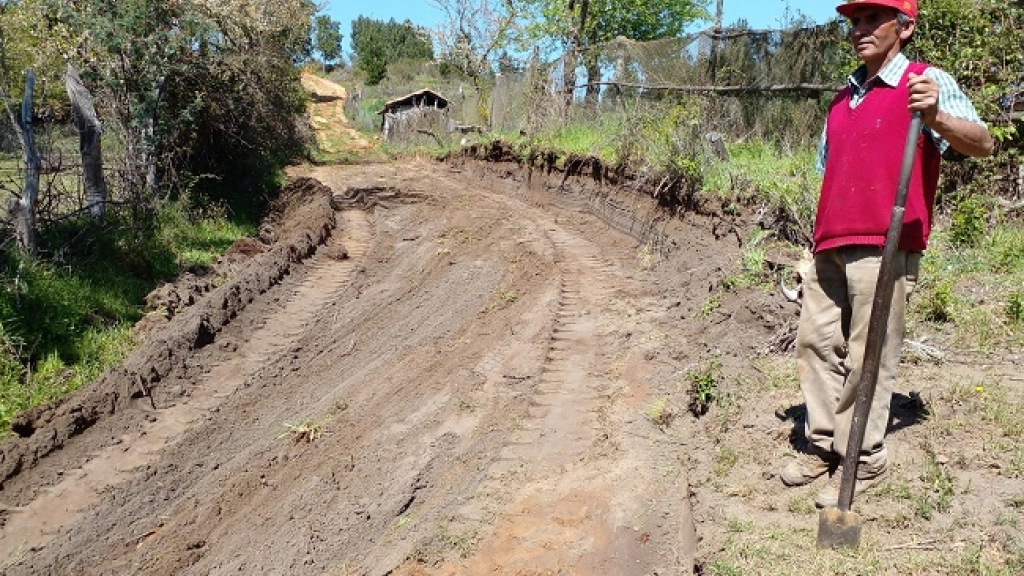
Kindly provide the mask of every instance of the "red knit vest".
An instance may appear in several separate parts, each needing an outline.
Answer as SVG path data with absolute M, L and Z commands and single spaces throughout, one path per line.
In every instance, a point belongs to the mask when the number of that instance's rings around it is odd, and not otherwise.
M 853 110 L 849 105 L 852 93 L 849 87 L 841 91 L 831 103 L 827 123 L 827 159 L 814 230 L 815 252 L 851 245 L 884 245 L 898 186 L 904 147 L 910 120 L 907 83 L 909 73 L 923 74 L 927 64 L 912 62 L 895 88 L 879 82 Z M 922 134 L 919 139 L 908 191 L 905 215 L 899 247 L 906 251 L 924 251 L 928 241 L 939 174 L 940 154 L 931 139 Z

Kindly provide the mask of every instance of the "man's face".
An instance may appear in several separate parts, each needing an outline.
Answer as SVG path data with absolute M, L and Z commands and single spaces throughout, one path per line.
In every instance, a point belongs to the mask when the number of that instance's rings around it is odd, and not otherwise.
M 905 28 L 901 28 L 897 22 L 897 16 L 898 12 L 894 9 L 867 5 L 859 8 L 852 13 L 849 18 L 850 27 L 849 38 L 854 47 L 859 59 L 864 62 L 883 61 L 889 56 L 899 51 L 901 37 L 909 38 L 913 24 Z

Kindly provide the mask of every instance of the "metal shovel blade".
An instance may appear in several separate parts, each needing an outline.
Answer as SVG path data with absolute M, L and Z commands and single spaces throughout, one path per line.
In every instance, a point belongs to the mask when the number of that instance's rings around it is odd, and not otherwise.
M 819 511 L 819 524 L 817 536 L 817 547 L 834 549 L 845 548 L 858 548 L 861 539 L 862 521 L 858 514 L 850 511 L 845 511 L 830 507 Z

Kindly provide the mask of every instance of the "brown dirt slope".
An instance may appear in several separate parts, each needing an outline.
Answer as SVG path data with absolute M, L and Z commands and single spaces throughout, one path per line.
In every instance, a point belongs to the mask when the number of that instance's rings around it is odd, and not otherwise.
M 308 72 L 304 71 L 301 77 L 302 86 L 310 94 L 311 100 L 308 111 L 310 123 L 316 138 L 319 149 L 325 153 L 331 154 L 347 150 L 365 150 L 374 146 L 353 128 L 344 111 L 345 104 L 348 97 L 346 90 L 341 86 Z

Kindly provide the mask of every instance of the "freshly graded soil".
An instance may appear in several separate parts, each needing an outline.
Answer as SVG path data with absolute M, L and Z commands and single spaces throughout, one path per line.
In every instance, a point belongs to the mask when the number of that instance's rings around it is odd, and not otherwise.
M 685 368 L 711 349 L 741 358 L 752 350 L 727 351 L 703 329 L 683 330 L 679 319 L 695 314 L 738 250 L 737 235 L 711 232 L 727 222 L 707 214 L 672 215 L 643 193 L 601 184 L 589 176 L 535 173 L 511 164 L 480 162 L 470 154 L 444 162 L 419 161 L 351 167 L 300 167 L 271 222 L 273 242 L 240 245 L 202 290 L 193 278 L 162 289 L 154 301 L 175 302 L 173 318 L 148 328 L 144 342 L 125 364 L 63 402 L 32 411 L 18 420 L 17 437 L 3 442 L 3 525 L 0 538 L 5 573 L 154 574 L 270 573 L 441 574 L 679 574 L 692 572 L 697 547 L 684 460 L 665 428 L 678 413 L 649 414 L 659 382 L 682 381 Z

